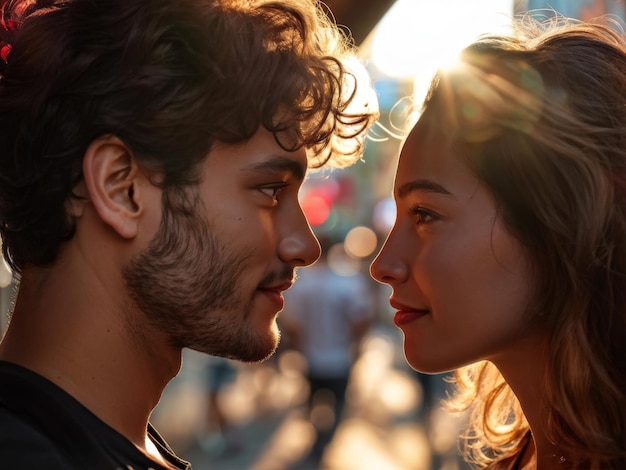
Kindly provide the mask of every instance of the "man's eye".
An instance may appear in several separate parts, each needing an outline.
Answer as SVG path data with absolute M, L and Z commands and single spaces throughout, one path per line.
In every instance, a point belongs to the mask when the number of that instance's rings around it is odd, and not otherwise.
M 273 199 L 277 200 L 278 193 L 287 187 L 287 183 L 282 183 L 275 185 L 267 186 L 260 188 L 260 191 L 264 194 Z

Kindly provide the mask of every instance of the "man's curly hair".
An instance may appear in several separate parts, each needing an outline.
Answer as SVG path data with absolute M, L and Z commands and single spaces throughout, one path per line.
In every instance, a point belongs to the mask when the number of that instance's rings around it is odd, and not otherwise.
M 311 166 L 346 166 L 361 156 L 365 132 L 376 117 L 376 102 L 360 111 L 351 111 L 358 81 L 343 60 L 353 52 L 345 35 L 330 21 L 315 0 L 43 0 L 8 0 L 2 5 L 0 31 L 0 143 L 0 229 L 5 257 L 16 272 L 29 266 L 50 264 L 55 260 L 60 244 L 72 236 L 76 226 L 66 209 L 76 184 L 82 180 L 82 158 L 90 142 L 103 135 L 115 135 L 128 145 L 142 165 L 159 173 L 163 190 L 195 183 L 198 164 L 205 158 L 214 142 L 237 143 L 250 138 L 261 125 L 275 134 L 280 145 L 289 150 L 304 147 L 309 151 Z M 285 128 L 295 131 L 296 141 L 283 142 L 278 136 Z

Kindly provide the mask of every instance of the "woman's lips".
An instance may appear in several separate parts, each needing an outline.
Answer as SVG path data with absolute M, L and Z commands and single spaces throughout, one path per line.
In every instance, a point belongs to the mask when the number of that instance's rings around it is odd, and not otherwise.
M 397 311 L 394 316 L 394 321 L 395 325 L 399 327 L 415 321 L 420 318 L 428 314 L 428 311 L 424 310 L 419 311 Z
M 390 305 L 397 310 L 394 316 L 394 321 L 395 325 L 399 327 L 415 321 L 431 312 L 426 309 L 417 308 L 408 306 L 401 303 L 390 297 Z

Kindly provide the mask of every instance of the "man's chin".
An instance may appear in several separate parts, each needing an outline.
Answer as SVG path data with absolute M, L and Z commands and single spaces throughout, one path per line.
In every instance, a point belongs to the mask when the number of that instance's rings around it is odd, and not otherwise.
M 261 362 L 271 357 L 277 350 L 280 340 L 280 332 L 274 318 L 269 326 L 265 326 L 263 333 L 258 330 L 251 332 L 248 336 L 248 341 L 245 341 L 245 345 L 235 351 L 235 359 L 245 362 Z
M 276 329 L 276 333 L 264 335 L 263 337 L 250 338 L 248 341 L 242 341 L 237 344 L 231 343 L 220 348 L 215 348 L 215 345 L 194 347 L 190 345 L 190 348 L 211 355 L 248 363 L 252 363 L 263 362 L 272 356 L 276 351 L 280 340 L 280 336 Z
M 256 348 L 251 348 L 246 351 L 239 351 L 245 354 L 239 354 L 241 355 L 235 359 L 249 363 L 256 363 L 265 361 L 275 354 L 279 343 L 279 336 L 275 336 L 272 338 L 267 338 L 265 343 L 258 344 Z
M 248 352 L 241 354 L 243 352 L 218 354 L 209 352 L 208 354 L 242 362 L 247 363 L 258 363 L 263 362 L 270 358 L 275 352 L 276 348 L 264 350 L 263 351 L 259 350 L 252 352 Z

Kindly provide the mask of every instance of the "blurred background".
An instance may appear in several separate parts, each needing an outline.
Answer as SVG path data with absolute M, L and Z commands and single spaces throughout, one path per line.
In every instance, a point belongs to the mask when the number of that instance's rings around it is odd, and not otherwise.
M 321 340 L 303 337 L 310 328 L 303 324 L 300 333 L 286 322 L 292 315 L 278 316 L 285 336 L 274 358 L 262 364 L 242 364 L 185 351 L 183 368 L 179 376 L 171 382 L 153 416 L 153 422 L 181 457 L 191 460 L 194 470 L 279 470 L 283 469 L 376 470 L 455 470 L 467 468 L 458 455 L 457 438 L 462 429 L 464 416 L 449 413 L 440 406 L 448 390 L 447 375 L 426 376 L 409 369 L 403 357 L 403 335 L 392 323 L 393 313 L 388 305 L 389 289 L 369 279 L 368 268 L 394 222 L 395 209 L 391 194 L 396 161 L 407 122 L 402 103 L 408 96 L 420 103 L 436 68 L 454 61 L 461 48 L 482 33 L 507 30 L 513 15 L 533 10 L 533 14 L 549 16 L 555 11 L 569 17 L 586 19 L 606 14 L 625 19 L 626 8 L 622 0 L 325 0 L 336 21 L 351 33 L 360 51 L 360 60 L 371 76 L 377 95 L 381 117 L 380 124 L 373 129 L 362 161 L 342 171 L 311 173 L 301 192 L 301 201 L 314 231 L 325 241 L 327 257 L 323 262 L 336 281 L 318 288 L 320 307 L 336 314 L 327 325 L 320 320 Z M 327 352 L 333 366 L 329 378 L 311 377 L 315 359 L 307 353 L 307 341 L 328 341 L 317 349 Z M 7 312 L 14 287 L 7 269 L 0 269 L 0 308 Z M 285 296 L 289 310 L 304 309 L 306 301 L 288 291 Z M 352 292 L 353 298 L 335 299 L 333 291 Z M 349 316 L 341 301 L 357 307 Z M 0 328 L 6 327 L 6 315 L 1 316 Z M 308 279 L 304 276 L 298 283 L 321 282 Z M 322 445 L 317 436 L 326 436 Z M 324 390 L 324 380 L 332 385 Z

